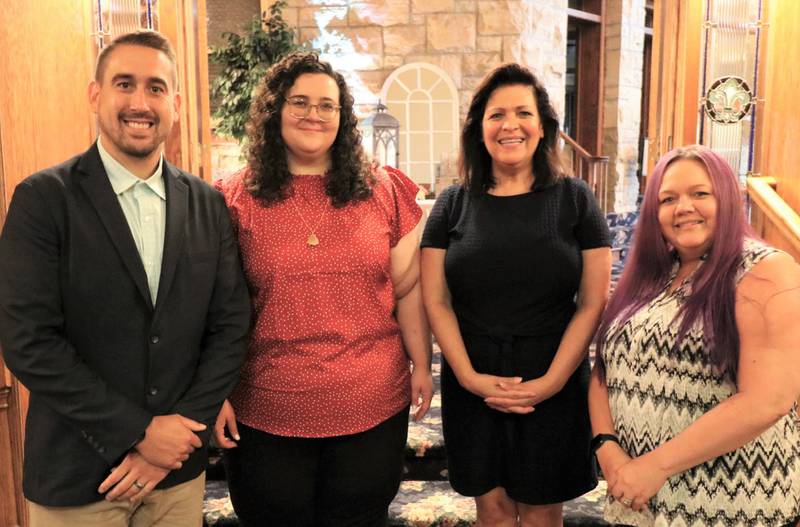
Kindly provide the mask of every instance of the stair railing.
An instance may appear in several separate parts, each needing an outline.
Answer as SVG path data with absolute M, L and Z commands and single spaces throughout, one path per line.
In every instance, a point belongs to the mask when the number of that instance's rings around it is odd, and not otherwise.
M 772 234 L 776 231 L 788 244 L 781 247 L 791 252 L 796 259 L 800 260 L 800 215 L 774 190 L 777 183 L 774 178 L 766 177 L 751 177 L 747 178 L 746 187 L 751 203 L 751 223 L 757 234 L 770 240 L 768 234 Z
M 563 131 L 559 131 L 561 145 L 562 159 L 574 176 L 583 179 L 591 188 L 601 208 L 604 213 L 609 211 L 608 167 L 609 157 L 592 155 Z

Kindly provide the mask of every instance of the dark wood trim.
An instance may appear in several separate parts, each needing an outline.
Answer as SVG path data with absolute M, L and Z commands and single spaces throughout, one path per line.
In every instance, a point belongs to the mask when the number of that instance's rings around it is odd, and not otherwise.
M 559 138 L 565 142 L 570 148 L 576 151 L 578 156 L 589 162 L 600 162 L 609 160 L 609 156 L 599 156 L 593 155 L 584 148 L 576 141 L 562 131 L 559 131 Z
M 25 420 L 28 404 L 28 391 L 14 378 L 11 387 L 11 397 L 9 407 L 9 425 L 13 460 L 14 490 L 17 516 L 22 527 L 28 526 L 28 510 L 22 487 L 23 471 L 23 453 Z
M 577 30 L 576 113 L 575 140 L 592 155 L 599 155 L 602 151 L 603 110 L 604 84 L 603 78 L 604 72 L 605 24 L 588 23 L 581 19 L 576 19 L 575 24 Z M 583 7 L 602 14 L 598 15 L 582 11 L 603 20 L 605 16 L 605 0 L 585 0 Z
M 646 153 L 646 144 L 645 140 L 649 129 L 651 85 L 652 54 L 653 46 L 652 37 L 645 32 L 642 68 L 642 95 L 640 109 L 640 132 L 637 175 L 639 183 L 639 194 L 643 196 L 644 188 L 644 181 Z
M 21 485 L 22 477 L 22 421 L 20 420 L 18 391 L 21 386 L 13 379 L 11 385 L 0 387 L 0 431 L 0 516 L 3 526 L 27 525 L 27 507 L 23 494 Z M 0 370 L 3 374 L 3 383 L 7 375 L 0 359 Z
M 16 509 L 16 500 L 14 490 L 14 464 L 10 428 L 8 421 L 9 417 L 8 409 L 10 396 L 10 388 L 4 386 L 0 391 L 0 518 L 2 518 L 2 525 L 17 525 L 19 521 Z

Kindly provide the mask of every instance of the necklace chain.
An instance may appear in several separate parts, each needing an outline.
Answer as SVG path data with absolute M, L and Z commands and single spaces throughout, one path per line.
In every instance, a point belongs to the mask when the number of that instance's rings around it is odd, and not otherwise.
M 295 201 L 295 197 L 299 194 L 295 188 L 289 201 L 293 204 L 296 213 L 298 217 L 309 231 L 309 234 L 306 241 L 307 246 L 312 247 L 319 245 L 320 241 L 315 232 L 320 225 L 326 214 L 328 207 L 324 207 L 322 213 L 316 223 L 313 227 L 309 224 L 301 212 L 300 209 Z M 311 204 L 304 196 L 300 196 L 308 203 Z

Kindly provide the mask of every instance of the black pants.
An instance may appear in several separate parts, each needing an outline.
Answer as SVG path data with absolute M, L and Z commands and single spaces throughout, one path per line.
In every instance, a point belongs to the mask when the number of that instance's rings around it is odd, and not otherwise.
M 237 423 L 241 439 L 237 447 L 226 452 L 225 459 L 232 504 L 242 525 L 248 527 L 375 527 L 386 526 L 389 506 L 399 488 L 408 426 L 408 407 L 402 411 L 371 429 L 357 434 L 324 438 L 305 438 L 276 436 Z

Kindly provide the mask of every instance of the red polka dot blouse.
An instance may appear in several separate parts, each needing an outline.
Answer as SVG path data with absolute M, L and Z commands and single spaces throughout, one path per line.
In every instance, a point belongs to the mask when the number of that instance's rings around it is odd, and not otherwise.
M 417 186 L 401 173 L 379 171 L 371 198 L 334 209 L 324 189 L 324 177 L 317 175 L 294 176 L 290 198 L 265 206 L 245 189 L 243 179 L 246 169 L 215 183 L 226 199 L 237 234 L 254 310 L 254 324 L 247 358 L 239 382 L 230 398 L 238 420 L 249 426 L 278 436 L 323 437 L 356 433 L 374 427 L 410 403 L 409 364 L 394 315 L 395 299 L 390 274 L 390 249 L 419 223 L 422 212 L 415 200 Z

